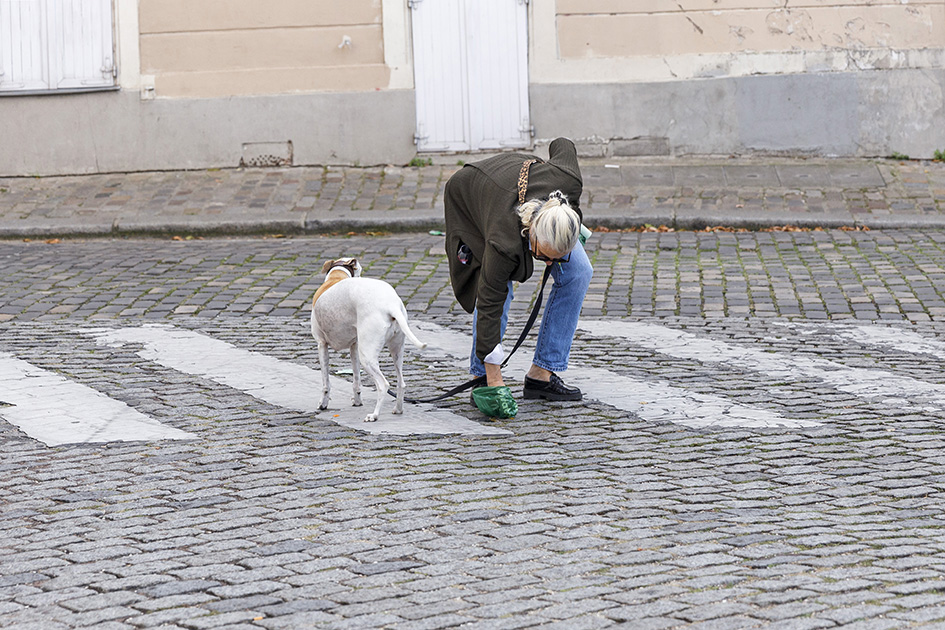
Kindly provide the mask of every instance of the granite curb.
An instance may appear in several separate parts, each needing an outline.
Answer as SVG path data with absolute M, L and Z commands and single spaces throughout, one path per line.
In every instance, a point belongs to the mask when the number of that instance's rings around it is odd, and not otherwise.
M 430 217 L 401 217 L 382 221 L 356 218 L 252 221 L 186 221 L 158 222 L 154 221 L 101 223 L 81 223 L 12 225 L 0 223 L 0 239 L 103 238 L 165 238 L 175 236 L 217 237 L 267 235 L 330 235 L 379 232 L 390 233 L 422 232 L 443 229 L 442 218 Z M 715 228 L 727 228 L 754 231 L 788 227 L 803 229 L 870 229 L 893 230 L 926 229 L 945 230 L 945 216 L 903 215 L 858 219 L 845 212 L 815 217 L 777 213 L 768 215 L 682 212 L 675 216 L 656 214 L 636 216 L 602 216 L 589 224 L 592 229 L 629 230 L 663 227 L 679 231 L 698 231 Z

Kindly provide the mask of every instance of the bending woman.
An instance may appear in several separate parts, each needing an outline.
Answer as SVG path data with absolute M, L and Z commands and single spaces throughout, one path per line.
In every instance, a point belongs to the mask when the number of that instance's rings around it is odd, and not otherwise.
M 502 344 L 513 294 L 513 282 L 523 282 L 533 274 L 535 260 L 552 267 L 551 274 L 554 281 L 541 323 L 532 364 L 524 379 L 524 399 L 581 400 L 580 389 L 566 385 L 557 373 L 566 370 L 579 315 L 593 270 L 579 238 L 582 218 L 579 202 L 582 191 L 582 179 L 573 142 L 561 137 L 550 144 L 548 162 L 522 153 L 503 154 L 465 166 L 450 178 L 445 189 L 446 244 L 452 289 L 463 308 L 473 314 L 473 347 L 470 359 L 470 374 L 486 377 L 488 387 L 505 386 L 500 366 L 505 356 Z

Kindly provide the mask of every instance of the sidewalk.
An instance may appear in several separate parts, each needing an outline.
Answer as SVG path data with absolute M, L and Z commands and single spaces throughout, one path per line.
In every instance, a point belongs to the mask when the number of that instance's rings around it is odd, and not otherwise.
M 281 234 L 430 230 L 442 228 L 442 193 L 445 182 L 459 167 L 460 156 L 438 158 L 431 166 L 307 167 L 264 169 L 230 169 L 48 177 L 0 177 L 0 238 L 44 238 L 70 236 Z M 586 224 L 617 229 L 663 225 L 683 230 L 717 226 L 757 229 L 789 225 L 810 228 L 866 227 L 871 228 L 945 228 L 945 164 L 936 162 L 853 159 L 725 158 L 584 158 L 581 163 L 586 187 L 582 203 Z

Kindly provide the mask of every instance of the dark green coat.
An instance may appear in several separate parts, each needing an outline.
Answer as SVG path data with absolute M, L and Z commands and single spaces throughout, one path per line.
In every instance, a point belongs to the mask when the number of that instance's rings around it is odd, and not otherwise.
M 517 214 L 518 198 L 517 184 L 523 162 L 536 156 L 519 153 L 507 153 L 466 165 L 451 177 L 445 188 L 446 253 L 448 257 L 451 283 L 455 295 L 467 313 L 478 307 L 476 354 L 482 360 L 501 342 L 500 325 L 504 303 L 508 294 L 508 280 L 522 282 L 533 274 L 533 262 L 528 241 L 521 235 L 522 227 Z M 574 143 L 565 138 L 558 138 L 549 147 L 549 161 L 535 163 L 530 167 L 526 200 L 546 197 L 558 189 L 565 194 L 571 206 L 581 215 L 579 204 L 583 186 Z M 457 256 L 459 248 L 464 242 L 472 252 L 472 261 L 462 265 Z

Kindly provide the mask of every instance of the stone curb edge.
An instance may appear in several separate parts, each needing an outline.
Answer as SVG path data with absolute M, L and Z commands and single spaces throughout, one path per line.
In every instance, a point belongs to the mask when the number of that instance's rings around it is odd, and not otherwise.
M 22 226 L 0 225 L 0 239 L 109 238 L 192 236 L 219 237 L 283 234 L 288 235 L 332 235 L 371 232 L 403 233 L 444 229 L 443 221 L 429 217 L 419 217 L 415 219 L 402 218 L 385 221 L 366 219 L 310 219 L 303 222 L 278 220 L 272 221 L 248 221 L 140 223 L 124 225 L 68 225 Z M 945 217 L 916 215 L 906 215 L 853 219 L 845 217 L 775 216 L 770 217 L 703 214 L 689 214 L 683 217 L 660 216 L 636 217 L 604 217 L 589 223 L 590 228 L 599 227 L 613 230 L 663 226 L 681 231 L 697 231 L 715 227 L 742 229 L 753 231 L 789 226 L 805 229 L 833 229 L 848 228 L 871 229 L 945 229 Z

